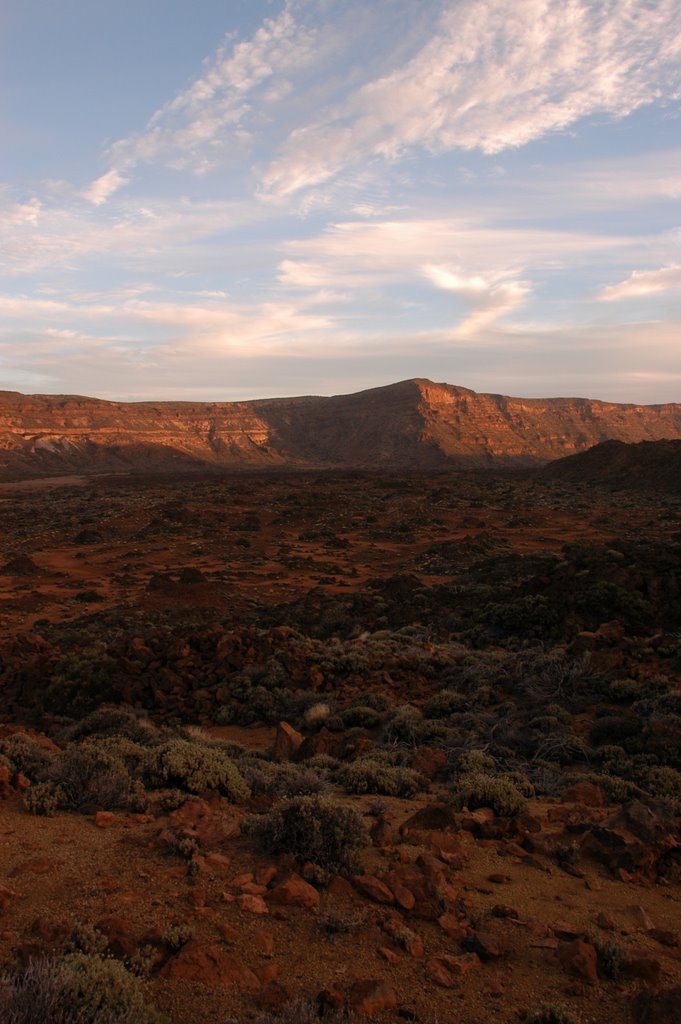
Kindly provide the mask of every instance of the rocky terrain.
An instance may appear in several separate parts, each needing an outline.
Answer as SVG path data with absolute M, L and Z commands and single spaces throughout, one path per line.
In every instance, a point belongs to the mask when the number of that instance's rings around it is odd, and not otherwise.
M 544 479 L 569 482 L 576 484 L 596 484 L 614 489 L 660 491 L 681 494 L 681 441 L 642 441 L 637 444 L 627 444 L 621 441 L 612 440 L 599 444 L 584 452 L 550 463 L 544 470 Z
M 345 396 L 278 399 L 231 403 L 118 403 L 71 396 L 30 396 L 0 391 L 0 476 L 6 480 L 70 473 L 178 471 L 191 468 L 262 467 L 386 467 L 413 469 L 539 464 L 578 452 L 609 438 L 630 442 L 681 438 L 681 404 L 651 406 L 621 405 L 585 399 L 523 399 L 476 393 L 464 388 L 417 379 Z
M 316 1021 L 439 1024 L 677 1024 L 681 1017 L 681 500 L 677 494 L 637 489 L 611 491 L 567 478 L 461 470 L 375 473 L 273 470 L 225 475 L 120 476 L 2 484 L 0 496 L 0 1020 L 59 1020 L 54 1007 L 81 1005 L 85 1024 L 312 1024 Z M 27 1007 L 50 1007 L 40 1018 L 20 1016 Z

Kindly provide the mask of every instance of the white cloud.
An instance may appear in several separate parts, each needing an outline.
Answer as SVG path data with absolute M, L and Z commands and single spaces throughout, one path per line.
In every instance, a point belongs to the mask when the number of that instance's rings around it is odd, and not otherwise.
M 127 183 L 128 179 L 123 176 L 116 168 L 110 170 L 100 177 L 91 183 L 89 187 L 83 193 L 83 197 L 96 206 L 101 206 L 117 191 Z
M 430 264 L 423 266 L 423 273 L 437 287 L 464 297 L 470 301 L 472 308 L 455 330 L 454 338 L 469 338 L 495 323 L 498 319 L 522 305 L 531 291 L 530 283 L 517 279 L 507 278 L 502 274 L 487 276 L 480 274 L 468 275 L 457 269 Z
M 681 265 L 677 264 L 653 270 L 636 270 L 625 281 L 603 288 L 597 297 L 602 301 L 613 301 L 630 298 L 644 297 L 675 289 L 681 290 Z
M 491 155 L 521 145 L 598 112 L 621 118 L 647 103 L 666 97 L 678 97 L 681 89 L 681 8 L 676 0 L 602 0 L 597 4 L 581 0 L 460 0 L 446 5 L 432 38 L 415 55 L 390 73 L 368 81 L 314 122 L 297 127 L 264 174 L 264 189 L 283 197 L 331 178 L 347 165 L 373 156 L 395 161 L 416 147 L 435 153 L 455 149 L 479 149 Z
M 108 151 L 110 170 L 86 190 L 91 201 L 103 204 L 137 165 L 148 162 L 204 174 L 237 161 L 250 162 L 263 198 L 282 199 L 331 181 L 347 169 L 372 160 L 395 162 L 414 151 L 480 150 L 490 155 L 524 144 L 597 113 L 620 119 L 645 104 L 681 96 L 681 8 L 676 0 L 488 0 L 420 0 L 377 0 L 371 5 L 331 0 L 322 5 L 288 1 L 280 15 L 266 19 L 248 40 L 227 39 L 195 80 L 151 116 L 144 130 L 115 142 Z M 369 51 L 361 40 L 362 28 L 376 42 Z

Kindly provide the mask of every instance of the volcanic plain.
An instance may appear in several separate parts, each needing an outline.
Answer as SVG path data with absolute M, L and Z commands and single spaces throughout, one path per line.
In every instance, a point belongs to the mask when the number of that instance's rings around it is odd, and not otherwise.
M 610 489 L 555 472 L 434 470 L 429 473 L 255 469 L 224 474 L 106 475 L 4 483 L 0 491 L 0 964 L 0 999 L 29 965 L 115 963 L 149 1006 L 137 1019 L 182 1024 L 306 1024 L 314 1020 L 481 1024 L 670 1024 L 681 1020 L 681 500 L 672 490 Z

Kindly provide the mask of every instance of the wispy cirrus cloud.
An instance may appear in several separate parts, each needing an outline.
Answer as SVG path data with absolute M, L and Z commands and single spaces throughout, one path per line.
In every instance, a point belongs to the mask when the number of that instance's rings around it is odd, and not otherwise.
M 674 264 L 653 270 L 637 270 L 633 272 L 624 280 L 616 284 L 605 287 L 600 291 L 598 298 L 602 301 L 615 301 L 624 299 L 650 296 L 673 290 L 681 290 L 681 264 Z
M 369 156 L 395 161 L 417 147 L 432 152 L 479 149 L 488 155 L 522 145 L 548 132 L 568 127 L 585 116 L 601 113 L 619 118 L 663 96 L 678 97 L 681 86 L 681 10 L 675 0 L 661 0 L 653 5 L 637 0 L 604 0 L 597 4 L 576 0 L 466 0 L 444 5 L 435 31 L 419 52 L 391 73 L 368 81 L 317 120 L 294 130 L 263 176 L 264 190 L 284 196 L 331 178 L 349 164 Z
M 599 0 L 457 0 L 425 0 L 417 13 L 409 0 L 377 0 L 368 13 L 361 4 L 330 0 L 319 17 L 318 4 L 288 1 L 279 16 L 267 19 L 248 40 L 226 39 L 195 81 L 155 112 L 143 130 L 115 142 L 108 151 L 109 170 L 90 185 L 85 194 L 94 202 L 105 202 L 140 163 L 158 164 L 204 174 L 239 158 L 249 160 L 262 197 L 283 199 L 330 181 L 363 161 L 395 162 L 415 151 L 431 153 L 477 149 L 489 155 L 517 147 L 595 114 L 621 119 L 643 105 L 681 95 L 681 9 L 675 0 Z M 368 53 L 351 30 L 352 20 L 369 19 L 375 44 Z M 399 38 L 392 26 L 407 21 L 409 30 Z

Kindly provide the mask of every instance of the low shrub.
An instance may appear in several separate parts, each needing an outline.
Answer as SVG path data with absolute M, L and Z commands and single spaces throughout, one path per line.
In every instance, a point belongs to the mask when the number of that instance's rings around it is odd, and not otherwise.
M 72 953 L 60 959 L 34 958 L 22 969 L 13 974 L 7 973 L 0 976 L 0 1018 L 4 1024 L 166 1024 L 166 1017 L 149 1002 L 143 984 L 118 961 L 80 953 Z
M 257 1016 L 254 1024 L 354 1024 L 356 1019 L 355 1014 L 351 1011 L 336 1009 L 323 1009 L 316 1000 L 304 998 L 292 1001 L 275 1011 L 268 1011 Z
M 250 793 L 247 785 L 234 763 L 220 747 L 197 741 L 174 739 L 148 751 L 143 770 L 148 784 L 155 788 L 168 786 L 199 794 L 207 790 L 217 790 L 233 802 L 247 799 Z
M 386 764 L 372 758 L 361 758 L 341 768 L 336 774 L 336 779 L 349 793 L 358 794 L 370 793 L 391 796 L 411 797 L 428 787 L 427 781 L 417 772 L 408 768 Z
M 32 784 L 23 794 L 23 804 L 27 811 L 32 814 L 42 816 L 53 816 L 66 802 L 66 796 L 62 787 L 52 782 Z
M 463 694 L 455 690 L 444 690 L 439 693 L 428 700 L 424 708 L 425 717 L 438 719 L 447 718 L 452 714 L 464 711 L 470 706 L 470 698 Z
M 157 730 L 147 719 L 141 719 L 132 709 L 117 705 L 103 705 L 78 722 L 66 729 L 64 734 L 65 738 L 72 741 L 86 737 L 124 737 L 137 744 L 147 745 L 154 740 Z
M 627 955 L 625 950 L 617 943 L 612 941 L 602 942 L 596 941 L 594 945 L 597 953 L 597 962 L 599 972 L 608 979 L 614 981 L 618 980 L 627 961 Z
M 526 801 L 522 794 L 511 779 L 502 775 L 491 775 L 480 772 L 460 776 L 452 787 L 451 798 L 455 806 L 459 809 L 466 807 L 471 811 L 485 806 L 491 808 L 498 817 L 512 817 L 520 813 L 525 809 Z
M 252 758 L 243 760 L 239 767 L 253 795 L 263 795 L 278 799 L 296 796 L 326 793 L 329 789 L 329 781 L 326 773 L 307 765 L 298 765 L 287 763 L 277 764 Z
M 317 796 L 297 796 L 283 803 L 268 813 L 252 821 L 251 830 L 263 847 L 273 854 L 291 854 L 300 864 L 310 860 L 329 876 L 334 873 L 354 871 L 358 866 L 360 853 L 368 843 L 368 835 L 361 816 L 355 809 L 330 798 Z
M 522 1015 L 523 1024 L 578 1024 L 578 1021 L 563 1006 L 554 1004 L 549 1006 L 542 1007 L 536 1011 L 529 1011 Z
M 32 780 L 37 780 L 55 757 L 54 753 L 44 748 L 26 733 L 16 733 L 0 740 L 0 753 L 10 765 L 14 773 L 20 772 Z
M 122 759 L 93 742 L 70 747 L 60 753 L 49 765 L 42 780 L 62 791 L 63 796 L 59 805 L 61 809 L 92 813 L 100 809 L 113 809 L 131 807 L 137 788 Z

